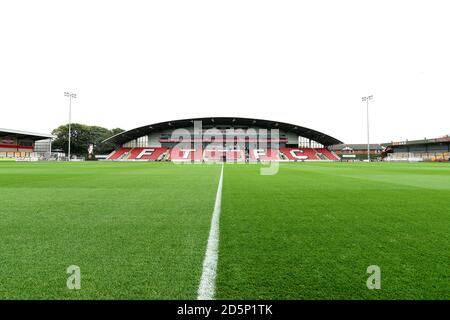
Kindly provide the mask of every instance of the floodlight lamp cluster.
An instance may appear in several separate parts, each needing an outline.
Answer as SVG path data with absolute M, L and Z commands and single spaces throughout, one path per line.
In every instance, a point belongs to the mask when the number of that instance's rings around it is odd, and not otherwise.
M 73 98 L 77 98 L 76 94 L 67 92 L 64 92 L 64 96 L 67 97 Z

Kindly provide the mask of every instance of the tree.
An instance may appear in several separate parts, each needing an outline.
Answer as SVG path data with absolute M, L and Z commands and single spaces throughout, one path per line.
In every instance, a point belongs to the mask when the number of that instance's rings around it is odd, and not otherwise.
M 71 153 L 80 156 L 88 156 L 88 149 L 90 144 L 94 144 L 94 154 L 108 154 L 113 151 L 115 146 L 110 143 L 101 142 L 109 137 L 124 131 L 123 129 L 115 128 L 110 130 L 99 126 L 91 126 L 75 123 L 71 124 Z M 68 124 L 60 126 L 52 131 L 52 134 L 56 136 L 55 140 L 52 143 L 52 149 L 62 149 L 67 155 L 68 151 Z

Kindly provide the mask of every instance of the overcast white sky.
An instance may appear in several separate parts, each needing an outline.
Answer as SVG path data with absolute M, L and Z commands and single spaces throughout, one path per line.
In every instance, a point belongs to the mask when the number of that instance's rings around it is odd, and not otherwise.
M 371 135 L 374 142 L 442 136 L 449 133 L 450 99 L 450 1 L 281 1 L 232 1 L 129 1 L 35 1 L 0 1 L 0 127 L 49 133 L 53 128 L 68 121 L 68 102 L 62 93 L 66 90 L 77 93 L 79 97 L 73 105 L 73 122 L 128 129 L 160 121 L 202 116 L 242 116 L 284 121 L 316 129 L 349 143 L 365 142 L 365 107 L 360 96 L 374 94 L 371 106 Z

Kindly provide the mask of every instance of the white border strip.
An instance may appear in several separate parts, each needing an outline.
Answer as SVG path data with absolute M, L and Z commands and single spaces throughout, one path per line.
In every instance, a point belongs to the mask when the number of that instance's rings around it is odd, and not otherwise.
M 210 231 L 205 255 L 203 265 L 203 269 L 198 292 L 198 300 L 210 300 L 214 299 L 216 274 L 217 269 L 218 257 L 219 233 L 219 224 L 221 208 L 222 189 L 224 165 L 222 165 L 221 173 L 217 191 L 214 209 L 212 216 Z

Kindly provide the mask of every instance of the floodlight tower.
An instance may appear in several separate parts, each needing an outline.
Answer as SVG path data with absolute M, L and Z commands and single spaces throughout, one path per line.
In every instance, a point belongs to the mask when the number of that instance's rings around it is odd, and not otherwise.
M 71 103 L 72 99 L 78 98 L 77 97 L 75 93 L 64 92 L 64 96 L 69 98 L 69 121 L 68 140 L 68 161 L 70 161 L 71 157 Z
M 362 101 L 365 102 L 366 102 L 367 110 L 367 157 L 369 163 L 370 161 L 370 148 L 369 131 L 369 100 L 371 100 L 373 99 L 373 95 L 368 96 L 362 97 Z

